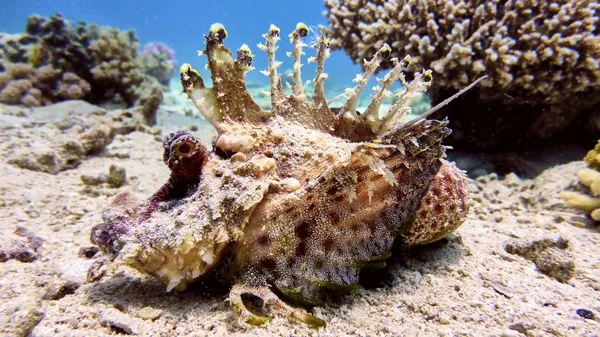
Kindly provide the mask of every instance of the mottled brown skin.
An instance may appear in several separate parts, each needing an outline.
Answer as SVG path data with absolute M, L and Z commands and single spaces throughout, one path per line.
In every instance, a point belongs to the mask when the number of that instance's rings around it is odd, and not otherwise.
M 379 266 L 389 255 L 394 238 L 410 224 L 420 203 L 441 164 L 438 159 L 443 153 L 443 148 L 438 144 L 442 137 L 449 133 L 445 122 L 429 121 L 413 127 L 409 132 L 420 135 L 419 142 L 430 149 L 421 152 L 412 144 L 405 144 L 406 150 L 404 156 L 394 149 L 363 148 L 354 153 L 351 159 L 352 165 L 329 168 L 333 175 L 322 174 L 293 194 L 282 195 L 259 204 L 245 230 L 245 235 L 236 247 L 235 267 L 240 269 L 240 279 L 251 284 L 271 284 L 285 295 L 303 302 L 314 304 L 318 303 L 320 291 L 329 288 L 349 287 L 358 284 L 358 273 L 362 267 Z M 381 176 L 370 170 L 365 158 L 370 156 L 383 159 L 398 181 L 403 183 L 393 187 Z M 352 199 L 348 192 L 349 187 L 355 189 L 356 196 Z M 370 202 L 368 182 L 374 184 Z M 395 141 L 390 135 L 383 142 Z M 403 165 L 410 158 L 410 166 Z
M 283 315 L 314 326 L 324 326 L 323 321 L 282 301 L 275 293 L 292 302 L 310 305 L 319 304 L 323 290 L 357 288 L 360 269 L 383 267 L 398 236 L 407 247 L 440 239 L 460 226 L 468 211 L 465 177 L 455 166 L 443 160 L 445 149 L 440 143 L 450 133 L 446 121 L 426 120 L 425 116 L 407 123 L 402 120 L 414 95 L 427 87 L 429 73 L 416 74 L 413 82 L 407 84 L 402 73 L 406 63 L 395 60 L 396 68 L 381 81 L 383 87 L 374 94 L 372 104 L 362 113 L 356 113 L 357 98 L 368 78 L 389 51 L 386 45 L 365 65 L 367 72 L 354 89 L 347 91 L 348 101 L 339 109 L 329 109 L 323 91 L 323 64 L 328 54 L 328 40 L 322 35 L 317 46 L 315 90 L 311 100 L 306 97 L 300 75 L 301 38 L 306 36 L 307 26 L 299 24 L 290 36 L 294 49 L 294 84 L 290 96 L 284 93 L 274 57 L 279 31 L 274 25 L 265 36 L 267 46 L 259 45 L 269 56 L 268 74 L 271 85 L 272 111 L 262 111 L 245 89 L 244 73 L 249 70 L 253 55 L 245 45 L 239 49 L 236 60 L 222 42 L 228 35 L 222 26 L 214 24 L 206 38 L 206 51 L 214 87 L 207 88 L 199 74 L 188 65 L 181 66 L 181 78 L 184 91 L 218 132 L 211 151 L 207 151 L 197 138 L 182 130 L 164 138 L 164 162 L 171 170 L 170 180 L 146 201 L 140 201 L 130 193 L 119 194 L 103 212 L 104 223 L 93 228 L 92 241 L 121 262 L 154 276 L 167 284 L 167 289 L 184 289 L 187 284 L 211 274 L 233 283 L 229 300 L 240 321 L 251 324 L 261 324 L 271 319 L 256 314 L 246 308 L 241 295 L 250 294 L 261 298 L 270 315 Z M 407 89 L 387 114 L 379 115 L 379 108 L 391 83 L 401 80 Z

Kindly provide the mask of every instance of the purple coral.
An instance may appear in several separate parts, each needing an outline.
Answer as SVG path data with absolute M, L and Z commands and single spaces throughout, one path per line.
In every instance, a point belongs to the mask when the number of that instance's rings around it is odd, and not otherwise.
M 155 77 L 163 85 L 168 86 L 170 78 L 171 78 L 176 65 L 176 61 L 174 57 L 175 52 L 165 44 L 161 42 L 153 42 L 144 46 L 143 55 L 143 62 L 146 74 Z

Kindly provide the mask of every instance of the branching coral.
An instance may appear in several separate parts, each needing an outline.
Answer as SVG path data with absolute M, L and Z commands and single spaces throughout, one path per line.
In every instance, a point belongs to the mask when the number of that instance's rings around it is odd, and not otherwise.
M 600 4 L 596 1 L 553 0 L 549 1 L 531 0 L 489 1 L 381 0 L 326 0 L 332 38 L 332 48 L 345 50 L 356 63 L 373 56 L 385 42 L 392 46 L 392 56 L 410 54 L 417 68 L 433 68 L 436 79 L 431 92 L 435 104 L 476 78 L 486 74 L 489 78 L 481 86 L 449 106 L 457 112 L 452 114 L 454 134 L 450 137 L 469 146 L 487 148 L 518 144 L 524 141 L 545 139 L 555 134 L 600 103 L 600 43 L 598 19 Z M 381 66 L 391 68 L 392 64 L 385 60 Z
M 598 142 L 594 148 L 594 149 L 590 150 L 585 157 L 584 160 L 588 165 L 592 169 L 600 171 L 600 141 L 598 141 Z
M 0 63 L 5 72 L 0 73 L 0 94 L 2 102 L 10 104 L 22 104 L 30 106 L 44 105 L 68 99 L 82 99 L 95 104 L 111 101 L 123 101 L 137 112 L 146 124 L 154 124 L 156 120 L 155 114 L 162 97 L 160 86 L 153 78 L 144 74 L 137 59 L 138 45 L 137 36 L 131 31 L 122 31 L 112 28 L 101 28 L 81 22 L 75 25 L 56 14 L 48 19 L 37 16 L 29 16 L 25 34 L 0 37 Z M 15 69 L 19 69 L 21 75 L 14 75 Z M 16 85 L 14 80 L 26 80 L 30 83 L 19 81 Z M 27 70 L 24 75 L 23 68 Z

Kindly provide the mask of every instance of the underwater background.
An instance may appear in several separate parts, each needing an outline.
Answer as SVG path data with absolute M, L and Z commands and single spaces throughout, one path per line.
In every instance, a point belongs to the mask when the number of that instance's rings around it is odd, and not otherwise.
M 328 23 L 324 13 L 323 1 L 316 0 L 296 1 L 221 1 L 217 0 L 183 1 L 175 4 L 167 1 L 125 1 L 113 0 L 103 1 L 69 0 L 51 1 L 11 1 L 3 0 L 4 5 L 0 10 L 0 31 L 11 33 L 23 32 L 28 15 L 37 14 L 47 17 L 59 12 L 64 18 L 76 22 L 80 20 L 104 26 L 112 26 L 122 30 L 133 29 L 138 37 L 141 47 L 152 42 L 163 42 L 175 51 L 175 57 L 179 64 L 190 63 L 205 74 L 203 67 L 206 59 L 198 57 L 198 51 L 204 49 L 204 36 L 212 24 L 217 22 L 223 24 L 229 32 L 227 43 L 230 49 L 237 49 L 243 44 L 247 44 L 256 56 L 254 64 L 257 70 L 247 73 L 248 81 L 267 82 L 268 78 L 258 71 L 266 68 L 267 62 L 266 55 L 255 46 L 265 41 L 262 35 L 266 33 L 271 23 L 279 27 L 285 37 L 294 30 L 299 21 L 314 29 L 312 35 L 318 34 L 317 27 Z M 331 58 L 327 62 L 327 71 L 330 75 L 330 80 L 339 83 L 349 83 L 360 70 L 342 51 L 332 52 Z M 285 56 L 284 52 L 292 49 L 287 39 L 283 39 L 280 51 L 280 60 L 285 63 L 280 70 L 285 71 L 291 67 L 293 60 Z M 314 64 L 309 64 L 304 67 L 306 74 L 314 73 Z M 306 57 L 311 56 L 314 52 L 309 50 Z M 178 77 L 177 70 L 173 76 Z

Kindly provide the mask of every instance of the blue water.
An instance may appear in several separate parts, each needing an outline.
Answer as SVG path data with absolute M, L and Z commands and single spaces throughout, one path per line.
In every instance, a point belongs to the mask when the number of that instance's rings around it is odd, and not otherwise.
M 164 42 L 175 50 L 178 64 L 190 63 L 197 69 L 202 71 L 204 76 L 209 76 L 204 70 L 205 58 L 197 57 L 197 51 L 204 48 L 204 35 L 213 23 L 220 22 L 225 26 L 229 34 L 226 45 L 234 51 L 244 43 L 248 44 L 255 55 L 254 65 L 257 69 L 247 75 L 248 81 L 264 81 L 268 79 L 258 71 L 267 68 L 267 55 L 255 46 L 265 40 L 261 37 L 273 23 L 281 29 L 282 37 L 277 58 L 284 63 L 279 70 L 291 69 L 293 61 L 284 54 L 292 49 L 287 36 L 300 21 L 310 26 L 327 25 L 327 21 L 323 14 L 324 8 L 324 0 L 307 0 L 285 1 L 280 0 L 258 1 L 177 1 L 129 0 L 60 0 L 50 1 L 0 0 L 0 32 L 18 33 L 23 31 L 28 16 L 35 13 L 46 17 L 59 12 L 66 18 L 74 21 L 83 20 L 89 23 L 112 26 L 122 29 L 134 29 L 140 40 L 141 46 L 150 42 Z M 329 84 L 337 83 L 342 86 L 350 86 L 356 73 L 360 72 L 359 66 L 353 64 L 341 50 L 332 53 L 326 64 L 326 71 L 329 75 Z M 305 81 L 312 78 L 314 66 L 306 65 L 303 69 L 303 77 Z M 315 51 L 308 49 L 305 57 L 313 56 Z

